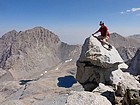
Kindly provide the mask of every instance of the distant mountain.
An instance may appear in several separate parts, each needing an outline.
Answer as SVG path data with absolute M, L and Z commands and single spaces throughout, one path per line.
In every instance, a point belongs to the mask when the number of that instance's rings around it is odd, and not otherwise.
M 140 39 L 136 38 L 136 35 L 135 37 L 133 36 L 129 37 L 131 36 L 127 37 L 124 37 L 116 33 L 112 33 L 109 41 L 113 46 L 115 46 L 121 56 L 124 60 L 125 61 L 127 61 L 133 58 L 137 50 L 140 46 Z
M 48 70 L 62 62 L 63 62 L 66 60 L 72 59 L 75 65 L 75 63 L 78 58 L 80 52 L 81 46 L 79 45 L 69 45 L 60 41 L 59 37 L 52 32 L 42 27 L 35 27 L 35 28 L 24 31 L 16 32 L 18 31 L 13 30 L 7 33 L 0 38 L 0 66 L 2 69 L 10 72 L 14 79 L 28 78 L 32 78 L 33 77 L 35 73 L 40 72 L 44 70 Z
M 130 37 L 135 38 L 138 39 L 136 38 L 140 39 L 140 34 L 136 34 L 134 35 L 128 36 Z

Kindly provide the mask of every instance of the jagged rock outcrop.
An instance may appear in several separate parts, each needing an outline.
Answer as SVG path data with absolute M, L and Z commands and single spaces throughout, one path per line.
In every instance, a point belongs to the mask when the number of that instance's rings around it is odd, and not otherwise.
M 125 72 L 122 71 L 122 67 L 120 67 L 120 68 L 115 70 L 111 72 L 110 78 L 112 82 L 112 84 L 116 90 L 116 94 L 120 96 L 124 96 L 125 93 L 127 89 L 133 89 L 140 90 L 140 83 L 135 79 L 133 75 L 130 75 L 130 73 L 125 71 Z
M 93 93 L 84 91 L 85 92 L 72 92 L 70 96 L 68 97 L 66 105 L 112 105 L 106 98 L 98 94 Z
M 92 37 L 87 38 L 82 48 L 82 51 L 79 60 L 77 62 L 77 73 L 76 77 L 79 82 L 86 88 L 86 87 L 90 87 L 87 85 L 89 85 L 94 88 L 97 87 L 96 85 L 101 82 L 110 84 L 110 77 L 111 71 L 119 67 L 117 66 L 121 63 L 123 63 L 123 61 L 116 49 L 113 47 L 114 48 L 110 51 L 104 48 L 100 42 L 94 37 L 90 36 Z
M 87 38 L 82 48 L 82 51 L 80 57 L 77 62 L 77 71 L 76 78 L 83 87 L 86 90 L 95 92 L 98 91 L 97 93 L 104 96 L 114 105 L 120 102 L 122 103 L 125 99 L 125 94 L 127 94 L 127 89 L 131 90 L 140 90 L 140 84 L 129 72 L 125 72 L 128 67 L 124 62 L 115 48 L 114 46 L 111 50 L 108 50 L 101 45 L 100 41 L 98 41 L 95 37 L 91 36 L 92 37 Z M 101 89 L 101 86 L 104 87 L 108 86 L 114 90 L 114 92 L 110 89 L 108 88 L 105 90 Z M 102 83 L 105 85 L 100 85 L 100 83 Z M 138 97 L 137 100 L 139 100 Z M 117 102 L 116 101 L 117 98 Z
M 130 66 L 129 64 L 128 72 L 129 72 L 133 75 L 137 76 L 140 75 L 140 49 L 138 49 L 133 59 L 132 60 Z
M 140 105 L 140 90 L 134 89 L 127 89 L 125 94 L 124 97 L 122 104 L 125 105 Z
M 111 87 L 107 86 L 106 87 L 103 83 L 99 83 L 99 86 L 92 91 L 93 93 L 101 95 L 107 98 L 111 103 L 113 105 L 115 104 L 115 92 Z

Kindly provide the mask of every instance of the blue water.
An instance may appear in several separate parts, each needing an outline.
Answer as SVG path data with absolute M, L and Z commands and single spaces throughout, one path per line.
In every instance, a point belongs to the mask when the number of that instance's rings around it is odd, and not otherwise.
M 56 84 L 60 87 L 62 87 L 69 88 L 73 86 L 73 84 L 77 83 L 76 78 L 75 80 L 74 76 L 69 75 L 64 77 L 59 77 L 58 80 L 59 82 Z

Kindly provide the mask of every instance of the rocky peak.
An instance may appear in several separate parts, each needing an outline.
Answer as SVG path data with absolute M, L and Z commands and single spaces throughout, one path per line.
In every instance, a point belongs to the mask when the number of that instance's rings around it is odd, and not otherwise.
M 7 46 L 11 45 L 11 43 L 13 43 L 15 41 L 18 34 L 19 33 L 15 30 L 11 30 L 13 31 L 10 31 L 5 34 L 1 37 L 1 41 L 2 39 Z
M 139 97 L 139 95 L 135 94 L 137 93 L 135 92 L 140 90 L 140 83 L 131 75 L 127 72 L 126 71 L 128 67 L 123 61 L 115 47 L 113 46 L 111 50 L 108 50 L 105 48 L 103 46 L 95 37 L 91 36 L 85 40 L 85 43 L 83 44 L 82 51 L 80 57 L 77 62 L 77 71 L 76 78 L 86 91 L 91 91 L 95 93 L 97 92 L 99 94 L 106 97 L 112 104 L 113 105 L 115 105 L 115 100 L 118 99 L 117 103 L 123 105 L 131 105 L 135 105 L 136 103 L 140 104 Z M 134 94 L 136 95 L 136 100 L 135 102 L 135 98 L 133 98 Z M 139 60 L 139 56 L 137 56 L 136 59 Z M 137 66 L 138 68 L 140 67 L 138 66 Z M 130 97 L 132 98 L 127 98 Z M 132 103 L 134 104 L 129 104 Z M 101 84 L 102 82 L 102 86 Z
M 127 39 L 126 38 L 122 36 L 117 33 L 112 33 L 110 36 L 110 40 L 109 41 L 113 46 L 118 47 L 121 45 L 125 45 L 123 44 L 127 45 L 126 44 Z
M 128 61 L 133 58 L 136 52 L 140 45 L 140 40 L 138 38 L 130 37 L 124 37 L 116 33 L 112 33 L 110 36 L 109 42 L 117 49 L 120 55 L 123 59 L 124 61 Z
M 50 31 L 42 27 L 35 27 L 35 28 L 24 31 L 21 31 L 18 33 L 15 31 L 8 32 L 3 38 L 3 39 L 6 44 L 8 43 L 5 48 L 1 49 L 3 50 L 0 59 L 0 67 L 6 70 L 10 70 L 13 76 L 17 78 L 23 78 L 28 77 L 32 75 L 40 70 L 41 71 L 47 68 L 49 68 L 48 69 L 57 64 L 62 60 L 58 57 L 58 56 L 57 52 L 61 42 L 57 35 L 56 35 Z M 17 77 L 15 74 L 18 74 Z M 21 74 L 25 74 L 26 75 L 21 75 Z M 21 69 L 22 71 L 22 72 L 20 71 Z M 16 73 L 15 72 L 16 70 Z
M 35 27 L 35 28 L 27 30 L 23 32 L 20 32 L 18 37 L 22 37 L 22 39 L 26 40 L 25 41 L 30 43 L 31 42 L 37 45 L 38 47 L 38 45 L 42 45 L 43 43 L 43 45 L 48 47 L 54 44 L 56 44 L 60 42 L 60 41 L 59 37 L 52 32 L 47 29 L 46 29 L 42 27 Z M 19 40 L 21 38 L 17 39 Z
M 123 61 L 119 54 L 115 48 L 114 46 L 111 50 L 106 50 L 108 49 L 104 48 L 100 41 L 99 41 L 94 37 L 92 36 L 86 39 L 84 44 L 83 44 L 81 53 L 80 57 L 77 62 L 77 79 L 81 84 L 85 84 L 84 86 L 85 88 L 87 83 L 88 85 L 88 82 L 92 84 L 92 82 L 96 84 L 101 82 L 106 83 L 110 81 L 109 78 L 110 73 L 112 70 L 112 68 L 117 68 L 119 64 L 123 63 Z M 105 77 L 101 73 L 102 70 L 108 72 Z M 95 70 L 95 74 L 94 75 L 94 70 Z M 93 75 L 91 75 L 92 73 Z M 101 70 L 98 70 L 99 69 Z
M 7 38 L 12 37 L 18 33 L 16 30 L 12 30 L 8 32 L 3 35 L 1 39 L 3 39 Z
M 121 35 L 115 32 L 113 33 L 111 33 L 111 37 L 123 37 Z
M 81 62 L 85 61 L 93 63 L 94 65 L 103 67 L 108 68 L 110 67 L 110 63 L 112 66 L 112 64 L 121 63 L 123 62 L 122 58 L 120 57 L 118 51 L 113 47 L 110 52 L 110 50 L 107 50 L 108 45 L 107 47 L 105 44 L 105 47 L 102 45 L 100 41 L 96 38 L 91 36 L 92 37 L 87 38 L 82 48 L 82 50 L 79 60 Z
M 59 37 L 49 30 L 42 27 L 35 27 L 35 28 L 22 31 L 19 32 L 13 31 L 6 33 L 1 42 L 0 47 L 1 50 L 0 55 L 0 67 L 5 70 L 10 71 L 11 75 L 16 79 L 23 78 L 31 78 L 35 74 L 44 70 L 48 70 L 62 62 L 63 62 L 66 60 L 71 60 L 76 61 L 80 51 L 80 46 L 73 45 L 69 45 L 60 41 Z

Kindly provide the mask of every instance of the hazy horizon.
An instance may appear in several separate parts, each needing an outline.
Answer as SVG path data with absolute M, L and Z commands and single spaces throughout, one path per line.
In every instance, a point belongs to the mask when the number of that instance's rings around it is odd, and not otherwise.
M 112 0 L 86 0 L 88 1 L 82 0 L 78 0 L 80 1 L 74 0 L 11 0 L 0 0 L 0 24 L 1 22 L 0 29 L 0 34 L 1 36 L 8 32 L 9 31 L 13 30 L 22 31 L 33 28 L 39 26 L 41 26 L 53 32 L 60 37 L 61 40 L 70 44 L 76 44 L 83 43 L 85 39 L 85 38 L 89 36 L 99 28 L 99 21 L 101 20 L 105 22 L 105 24 L 109 29 L 110 33 L 115 32 L 121 35 L 126 36 L 136 34 L 140 34 L 140 29 L 139 31 L 140 23 L 140 1 L 138 0 L 129 1 L 131 0 L 125 0 L 121 1 L 121 0 L 116 1 Z

